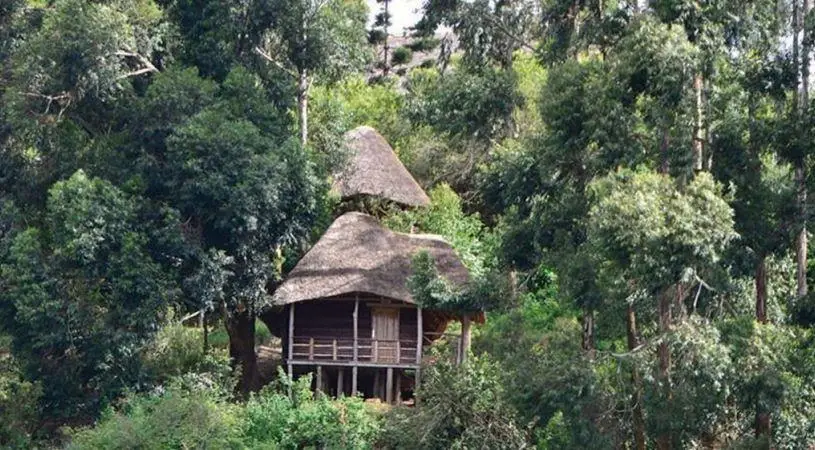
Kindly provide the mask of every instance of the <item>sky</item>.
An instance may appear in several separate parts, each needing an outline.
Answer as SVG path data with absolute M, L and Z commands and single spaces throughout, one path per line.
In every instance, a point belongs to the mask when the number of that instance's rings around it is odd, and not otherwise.
M 415 24 L 420 19 L 420 15 L 419 11 L 422 5 L 422 0 L 392 0 L 389 4 L 389 10 L 391 14 L 392 25 L 390 29 L 390 33 L 396 35 L 402 34 L 403 30 Z M 367 0 L 369 11 L 369 27 L 373 20 L 374 16 L 381 10 L 381 5 L 375 0 Z

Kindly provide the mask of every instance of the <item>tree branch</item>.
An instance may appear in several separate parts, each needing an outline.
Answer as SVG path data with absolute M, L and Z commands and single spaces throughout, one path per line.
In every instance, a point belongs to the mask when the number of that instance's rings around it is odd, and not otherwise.
M 298 78 L 298 74 L 289 68 L 285 66 L 279 61 L 274 58 L 268 53 L 266 52 L 258 46 L 256 46 L 255 50 L 262 58 L 271 63 L 282 70 L 286 73 L 295 78 Z
M 122 50 L 120 50 L 114 53 L 117 56 L 128 58 L 133 58 L 139 61 L 139 62 L 146 67 L 118 76 L 117 79 L 122 79 L 147 73 L 155 72 L 159 72 L 158 68 L 146 57 L 138 53 Z

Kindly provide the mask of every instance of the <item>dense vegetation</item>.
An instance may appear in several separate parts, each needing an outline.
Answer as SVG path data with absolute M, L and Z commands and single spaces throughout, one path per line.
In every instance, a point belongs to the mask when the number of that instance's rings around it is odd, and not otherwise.
M 815 301 L 808 233 L 813 175 L 815 116 L 809 93 L 815 22 L 809 0 L 497 1 L 427 1 L 413 42 L 379 61 L 376 50 L 386 42 L 387 2 L 372 31 L 365 30 L 366 6 L 357 0 L 6 0 L 0 3 L 0 446 L 92 448 L 658 448 L 809 448 L 815 445 Z M 418 254 L 410 287 L 420 301 L 468 314 L 487 310 L 487 323 L 474 329 L 472 356 L 461 365 L 449 363 L 441 344 L 437 363 L 423 371 L 420 408 L 386 408 L 349 398 L 334 400 L 309 394 L 309 379 L 289 380 L 282 374 L 263 388 L 255 351 L 257 322 L 276 286 L 339 210 L 328 188 L 330 169 L 344 161 L 341 134 L 363 123 L 379 129 L 434 200 L 430 209 L 403 211 L 383 207 L 380 214 L 387 227 L 441 234 L 451 242 L 473 275 L 471 285 L 459 290 L 438 279 L 431 259 Z M 386 70 L 439 46 L 439 59 L 391 74 Z M 197 311 L 214 330 L 180 326 L 179 319 Z M 440 26 L 454 31 L 456 40 L 434 36 Z

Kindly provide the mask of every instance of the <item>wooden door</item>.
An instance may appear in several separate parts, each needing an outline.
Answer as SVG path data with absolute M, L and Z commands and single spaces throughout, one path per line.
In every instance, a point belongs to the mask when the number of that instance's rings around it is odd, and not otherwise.
M 372 320 L 373 358 L 374 362 L 395 363 L 399 362 L 399 308 L 375 308 L 372 309 Z

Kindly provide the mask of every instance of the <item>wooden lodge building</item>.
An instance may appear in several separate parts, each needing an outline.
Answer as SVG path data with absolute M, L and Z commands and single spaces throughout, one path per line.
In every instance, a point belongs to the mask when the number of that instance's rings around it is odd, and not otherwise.
M 453 317 L 449 313 L 424 309 L 416 305 L 406 285 L 416 252 L 427 251 L 434 257 L 439 273 L 454 283 L 466 283 L 469 274 L 450 245 L 438 236 L 397 233 L 386 229 L 375 217 L 352 210 L 338 217 L 318 241 L 297 264 L 272 297 L 281 318 L 283 361 L 291 377 L 310 372 L 315 374 L 315 388 L 331 395 L 361 395 L 391 403 L 411 397 L 421 369 L 423 354 L 428 345 L 440 337 Z M 350 163 L 335 178 L 335 186 L 344 200 L 366 195 L 374 196 L 408 207 L 423 207 L 429 204 L 429 198 L 404 167 L 381 135 L 369 127 L 360 127 L 347 134 L 348 147 L 352 152 Z

